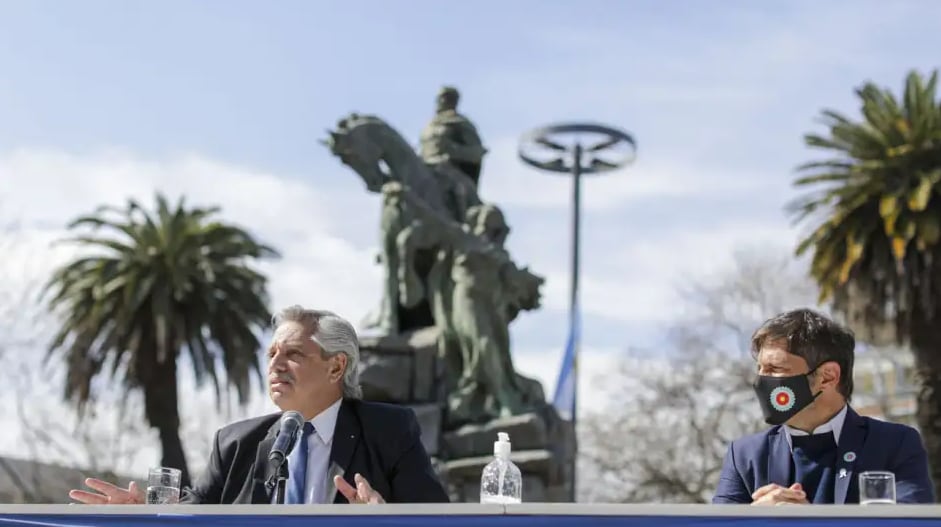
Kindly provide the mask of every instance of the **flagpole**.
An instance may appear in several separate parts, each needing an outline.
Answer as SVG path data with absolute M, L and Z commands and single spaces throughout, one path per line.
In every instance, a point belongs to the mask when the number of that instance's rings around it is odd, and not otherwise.
M 570 347 L 572 356 L 570 373 L 572 388 L 570 412 L 573 434 L 573 451 L 570 461 L 570 501 L 576 502 L 577 434 L 577 413 L 578 373 L 581 333 L 579 310 L 581 183 L 583 175 L 604 173 L 624 166 L 632 161 L 636 151 L 636 143 L 630 135 L 620 130 L 597 124 L 562 124 L 537 129 L 525 134 L 521 139 L 518 153 L 521 160 L 538 169 L 569 175 L 573 178 L 572 202 L 571 280 L 569 315 L 569 345 L 566 350 L 558 384 L 562 385 Z M 610 153 L 617 145 L 627 145 L 629 152 L 616 161 L 604 160 L 595 157 L 590 164 L 585 164 L 584 154 Z M 583 135 L 601 136 L 601 140 L 590 147 L 584 147 L 579 139 Z M 555 138 L 574 135 L 574 145 L 570 146 Z M 545 160 L 545 155 L 534 155 L 533 150 L 543 150 L 542 154 L 551 153 L 555 159 Z M 557 396 L 561 393 L 557 385 Z
M 572 244 L 571 253 L 572 263 L 571 268 L 570 317 L 570 331 L 576 331 L 579 284 L 580 266 L 580 228 L 581 206 L 582 148 L 581 143 L 576 142 L 573 152 L 572 176 L 573 180 L 572 205 Z M 577 335 L 574 343 L 573 364 L 572 370 L 573 380 L 573 395 L 572 416 L 573 429 L 577 425 L 578 377 L 579 352 L 580 348 L 578 340 L 581 335 Z M 576 478 L 574 457 L 573 455 L 572 470 L 572 500 L 574 503 L 575 484 Z
M 573 153 L 572 174 L 573 181 L 572 200 L 572 242 L 571 255 L 572 263 L 571 268 L 570 317 L 570 330 L 573 334 L 573 360 L 572 367 L 573 401 L 571 411 L 571 415 L 573 434 L 573 452 L 570 462 L 571 485 L 570 494 L 571 503 L 575 503 L 577 499 L 577 458 L 578 446 L 577 427 L 579 372 L 580 334 L 578 307 L 580 264 L 580 238 L 582 159 L 582 147 L 580 142 L 576 142 Z

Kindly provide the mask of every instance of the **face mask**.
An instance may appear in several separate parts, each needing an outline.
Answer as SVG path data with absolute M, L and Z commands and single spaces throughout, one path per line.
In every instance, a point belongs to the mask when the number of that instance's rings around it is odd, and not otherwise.
M 811 404 L 821 392 L 812 394 L 808 378 L 816 369 L 808 373 L 789 377 L 759 376 L 753 386 L 759 401 L 766 423 L 773 425 L 779 425 L 784 423 L 799 412 Z

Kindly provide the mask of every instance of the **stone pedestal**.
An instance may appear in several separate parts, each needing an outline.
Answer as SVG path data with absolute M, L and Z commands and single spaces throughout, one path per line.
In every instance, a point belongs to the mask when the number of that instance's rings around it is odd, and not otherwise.
M 530 413 L 460 427 L 454 430 L 445 430 L 443 364 L 437 355 L 436 328 L 426 328 L 397 336 L 362 337 L 360 375 L 365 399 L 407 405 L 415 411 L 421 426 L 423 444 L 433 459 L 439 474 L 448 487 L 453 502 L 479 502 L 480 477 L 484 466 L 493 459 L 493 445 L 499 431 L 508 433 L 513 449 L 511 459 L 523 473 L 523 501 L 528 502 L 564 502 L 570 500 L 572 483 L 571 462 L 575 453 L 575 434 L 571 423 L 560 418 L 554 408 L 546 403 Z
M 442 397 L 436 390 L 442 375 L 437 355 L 437 330 L 433 328 L 427 328 L 402 335 L 375 337 L 362 337 L 360 341 L 361 351 L 360 377 L 364 399 L 373 401 L 411 404 L 437 402 Z

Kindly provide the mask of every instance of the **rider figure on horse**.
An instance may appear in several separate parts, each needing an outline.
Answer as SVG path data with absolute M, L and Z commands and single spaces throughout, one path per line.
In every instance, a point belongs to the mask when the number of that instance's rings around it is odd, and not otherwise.
M 422 132 L 419 154 L 426 163 L 437 168 L 443 165 L 450 164 L 473 182 L 475 188 L 478 184 L 483 158 L 487 151 L 483 144 L 475 126 L 468 118 L 457 111 L 460 95 L 456 87 L 446 86 L 439 91 L 437 98 L 436 114 Z

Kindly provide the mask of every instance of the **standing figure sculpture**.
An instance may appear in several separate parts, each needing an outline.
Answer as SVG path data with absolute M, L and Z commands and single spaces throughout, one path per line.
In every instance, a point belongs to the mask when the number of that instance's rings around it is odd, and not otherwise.
M 468 118 L 457 111 L 460 95 L 456 87 L 444 86 L 437 96 L 436 114 L 421 133 L 420 156 L 425 162 L 433 167 L 449 164 L 471 180 L 474 186 L 478 186 L 483 158 L 487 151 L 483 144 L 475 126 Z
M 540 383 L 516 373 L 510 354 L 509 325 L 521 310 L 538 309 L 543 278 L 515 265 L 503 245 L 510 230 L 499 208 L 488 203 L 468 208 L 464 225 L 458 224 L 438 214 L 402 185 L 388 182 L 383 188 L 388 205 L 411 211 L 402 215 L 421 217 L 426 228 L 443 247 L 431 276 L 436 319 L 439 330 L 439 353 L 446 361 L 448 383 L 447 418 L 449 427 L 523 413 L 544 402 L 545 397 Z

